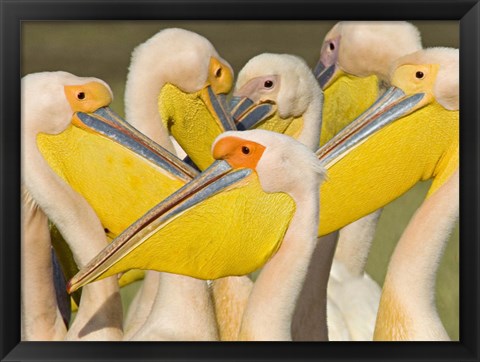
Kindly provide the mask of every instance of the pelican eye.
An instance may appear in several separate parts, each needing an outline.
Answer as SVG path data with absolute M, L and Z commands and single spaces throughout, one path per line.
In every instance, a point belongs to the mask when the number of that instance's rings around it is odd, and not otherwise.
M 423 79 L 425 75 L 424 74 L 423 72 L 419 71 L 417 71 L 415 75 L 417 79 Z
M 269 80 L 266 80 L 264 83 L 264 87 L 269 89 L 273 87 L 273 81 Z
M 222 69 L 221 67 L 217 69 L 215 73 L 215 77 L 219 78 L 220 76 L 221 78 L 222 73 Z
M 77 95 L 77 99 L 81 100 L 85 99 L 86 96 L 84 92 L 79 92 Z
M 241 148 L 242 153 L 246 155 L 250 154 L 250 150 L 249 147 L 246 146 L 242 146 L 242 150 Z
M 335 46 L 333 42 L 330 42 L 329 44 L 329 48 L 332 52 L 335 48 Z

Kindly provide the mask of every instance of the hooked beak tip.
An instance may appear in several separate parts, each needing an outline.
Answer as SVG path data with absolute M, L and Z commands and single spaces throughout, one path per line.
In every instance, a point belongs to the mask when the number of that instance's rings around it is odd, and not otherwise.
M 67 293 L 70 294 L 71 294 L 77 290 L 77 288 L 74 288 L 73 283 L 72 285 L 72 280 L 69 280 L 66 286 Z

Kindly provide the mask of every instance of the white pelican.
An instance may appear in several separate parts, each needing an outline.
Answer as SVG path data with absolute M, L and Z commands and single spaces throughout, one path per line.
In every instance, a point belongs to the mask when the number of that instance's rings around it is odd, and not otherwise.
M 213 161 L 209 152 L 213 139 L 224 130 L 234 128 L 233 123 L 229 124 L 227 119 L 221 119 L 222 104 L 215 102 L 216 98 L 209 94 L 212 90 L 214 94 L 228 93 L 233 84 L 233 77 L 230 65 L 221 58 L 211 43 L 205 38 L 195 33 L 181 29 L 166 29 L 156 34 L 145 42 L 136 47 L 132 54 L 125 93 L 126 119 L 134 126 L 159 144 L 175 154 L 175 150 L 171 143 L 170 134 L 176 136 L 192 160 L 203 169 Z M 203 281 L 179 275 L 149 271 L 146 276 L 138 293 L 131 305 L 125 321 L 125 340 L 212 340 L 217 339 L 213 308 L 207 284 Z
M 22 257 L 24 269 L 22 275 L 22 298 L 23 336 L 28 340 L 49 338 L 117 340 L 121 338 L 121 307 L 116 278 L 106 279 L 100 284 L 85 289 L 77 316 L 68 333 L 59 323 L 55 302 L 55 295 L 52 296 L 51 252 L 47 216 L 55 223 L 66 237 L 79 265 L 83 265 L 103 248 L 107 245 L 104 230 L 93 210 L 84 199 L 66 184 L 51 169 L 43 157 L 37 145 L 37 138 L 40 133 L 56 134 L 66 130 L 74 111 L 93 111 L 110 103 L 112 95 L 108 86 L 102 81 L 95 78 L 80 78 L 64 72 L 30 74 L 22 79 L 22 161 L 23 169 L 22 178 L 25 234 L 22 243 Z M 38 323 L 49 335 L 37 330 Z M 32 285 L 32 280 L 43 284 Z M 42 265 L 33 266 L 38 260 Z M 39 313 L 35 308 L 45 309 Z
M 216 139 L 213 150 L 214 156 L 235 164 L 244 147 L 250 147 L 253 142 L 266 148 L 265 149 L 255 168 L 263 189 L 267 192 L 284 192 L 291 196 L 295 202 L 296 208 L 279 250 L 264 266 L 251 291 L 244 311 L 238 338 L 242 340 L 291 340 L 290 325 L 295 306 L 306 271 L 305 265 L 307 265 L 316 245 L 316 236 L 319 210 L 318 199 L 319 186 L 325 175 L 325 169 L 310 150 L 289 137 L 260 130 L 238 133 L 228 132 Z
M 392 21 L 348 21 L 337 23 L 326 35 L 321 49 L 320 58 L 315 72 L 325 93 L 323 121 L 320 145 L 324 144 L 362 112 L 366 110 L 389 86 L 389 70 L 392 63 L 399 57 L 422 49 L 419 31 L 411 23 Z M 381 209 L 341 229 L 338 240 L 328 287 L 328 297 L 343 314 L 348 336 L 347 340 L 372 340 L 373 333 L 380 295 L 380 287 L 365 271 L 365 267 L 378 220 L 381 213 Z M 334 336 L 343 333 L 337 331 L 339 327 L 334 323 L 329 323 L 330 340 L 336 340 Z M 302 298 L 300 303 L 315 303 L 307 313 L 311 313 L 319 301 Z M 317 285 L 305 286 L 306 293 Z M 313 277 L 306 280 L 314 282 Z
M 434 179 L 430 193 L 434 192 L 449 175 L 439 175 L 438 162 L 444 159 L 445 153 L 458 145 L 458 113 L 452 100 L 458 92 L 458 84 L 442 75 L 451 72 L 455 78 L 455 55 L 458 60 L 458 51 L 454 49 L 438 49 L 434 48 L 412 54 L 429 54 L 433 63 L 429 66 L 421 64 L 404 65 L 395 72 L 391 83 L 398 88 L 387 92 L 366 115 L 383 109 L 384 117 L 389 115 L 398 119 L 374 134 L 329 168 L 329 179 L 322 186 L 321 199 L 327 201 L 330 208 L 322 207 L 319 235 L 327 234 L 384 205 L 405 192 L 420 180 Z M 331 152 L 331 147 L 335 148 L 336 138 L 345 132 L 356 129 L 353 123 L 317 152 L 320 158 L 326 156 L 335 160 L 335 151 Z M 364 172 L 364 179 L 358 179 L 357 175 L 366 167 L 374 167 L 374 172 Z M 350 206 L 340 211 L 342 205 L 347 201 Z M 354 190 L 361 191 L 361 196 L 352 194 Z M 435 56 L 441 52 L 445 59 Z M 391 104 L 385 107 L 385 100 Z M 397 110 L 404 113 L 396 115 Z M 432 119 L 428 123 L 423 119 Z M 410 137 L 401 137 L 406 133 Z M 337 194 L 337 202 L 333 201 Z
M 315 247 L 318 224 L 318 189 L 325 170 L 313 153 L 292 138 L 263 130 L 243 132 L 228 132 L 218 137 L 213 147 L 213 156 L 220 160 L 186 188 L 173 195 L 170 201 L 163 202 L 163 211 L 172 210 L 174 221 L 167 222 L 166 226 L 186 223 L 195 228 L 191 232 L 185 228 L 180 238 L 190 237 L 197 238 L 192 232 L 196 232 L 195 215 L 190 214 L 190 219 L 178 215 L 196 198 L 213 197 L 207 206 L 212 206 L 218 186 L 226 190 L 222 193 L 227 195 L 240 177 L 240 190 L 247 191 L 252 187 L 260 187 L 263 194 L 272 196 L 285 194 L 287 205 L 291 206 L 285 220 L 285 210 L 279 209 L 276 218 L 279 234 L 275 237 L 274 244 L 269 246 L 263 260 L 268 262 L 251 294 L 242 320 L 241 339 L 255 339 L 290 340 L 290 316 L 293 312 L 296 296 L 301 287 L 301 282 L 306 273 L 305 265 Z M 244 265 L 251 257 L 248 243 L 254 245 L 255 253 L 264 253 L 265 241 L 270 242 L 258 229 L 252 231 L 260 237 L 252 242 L 252 234 L 247 232 L 244 245 L 230 242 L 238 227 L 235 218 L 228 217 L 220 219 L 209 211 L 202 221 L 202 229 L 211 225 L 203 225 L 207 219 L 214 223 L 217 234 L 205 243 L 200 254 L 191 252 L 192 272 L 201 275 L 209 271 L 204 277 L 226 274 L 243 274 Z M 137 263 L 139 253 L 143 254 L 158 250 L 159 244 L 169 240 L 156 242 L 152 250 L 140 235 L 140 243 L 113 242 L 114 250 L 107 249 L 83 271 L 70 282 L 71 289 L 119 269 L 120 264 Z M 237 202 L 238 214 L 233 215 L 243 223 L 246 215 L 256 215 L 248 220 L 256 225 L 257 215 L 250 213 L 259 207 L 256 201 L 251 210 L 245 199 Z M 214 245 L 214 260 L 205 249 Z M 272 278 L 279 278 L 283 285 L 269 283 Z M 270 288 L 278 289 L 276 298 L 271 298 Z M 157 268 L 163 262 L 160 255 L 155 265 L 149 265 Z M 284 268 L 285 258 L 289 261 L 289 268 Z M 231 224 L 219 228 L 219 222 Z M 202 215 L 208 209 L 202 208 Z M 229 245 L 222 246 L 227 240 Z M 215 242 L 220 236 L 222 240 Z
M 321 50 L 319 62 L 315 70 L 316 75 L 325 92 L 324 113 L 320 145 L 324 144 L 368 107 L 390 86 L 389 73 L 391 64 L 400 57 L 421 49 L 421 41 L 419 32 L 415 26 L 406 22 L 366 22 L 355 21 L 351 22 L 339 22 L 327 33 Z M 335 258 L 345 264 L 346 268 L 355 276 L 362 276 L 379 213 L 367 217 L 363 222 L 346 227 L 341 231 Z
M 421 89 L 428 94 L 430 105 L 419 111 L 418 117 L 414 117 L 414 122 L 423 122 L 422 126 L 428 133 L 415 135 L 419 140 L 428 143 L 429 148 L 426 157 L 436 156 L 435 162 L 425 167 L 423 177 L 433 177 L 433 182 L 426 199 L 416 212 L 403 234 L 391 258 L 383 288 L 374 336 L 374 340 L 413 340 L 417 341 L 436 340 L 449 340 L 435 308 L 435 282 L 436 272 L 448 238 L 458 217 L 459 207 L 459 123 L 459 54 L 458 49 L 446 48 L 428 48 L 403 57 L 396 61 L 392 73 L 392 82 L 409 92 L 415 92 Z

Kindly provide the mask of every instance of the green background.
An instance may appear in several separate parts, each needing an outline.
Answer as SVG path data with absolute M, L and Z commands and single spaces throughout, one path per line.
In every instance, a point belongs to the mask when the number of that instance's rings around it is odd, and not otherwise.
M 21 62 L 21 76 L 34 72 L 64 70 L 79 76 L 93 76 L 105 80 L 112 88 L 114 95 L 112 106 L 119 114 L 124 115 L 123 93 L 131 53 L 134 48 L 163 28 L 178 27 L 194 31 L 208 38 L 213 44 L 221 56 L 231 64 L 236 74 L 251 57 L 266 52 L 295 54 L 301 57 L 312 67 L 316 64 L 323 38 L 335 22 L 329 21 L 108 21 L 31 22 L 22 22 Z M 429 181 L 419 184 L 409 192 L 386 207 L 382 214 L 367 266 L 368 273 L 381 285 L 384 279 L 389 258 L 402 232 L 416 208 L 420 205 L 429 187 Z M 437 307 L 448 333 L 453 340 L 459 340 L 459 234 L 458 225 L 450 239 L 440 266 L 437 279 Z M 459 47 L 459 23 L 454 21 L 412 21 L 420 30 L 424 47 L 442 46 Z M 122 291 L 124 304 L 127 306 L 139 284 L 135 283 Z

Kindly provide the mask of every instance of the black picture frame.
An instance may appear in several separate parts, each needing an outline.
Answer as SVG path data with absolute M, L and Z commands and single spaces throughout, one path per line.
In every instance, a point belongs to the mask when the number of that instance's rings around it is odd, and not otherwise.
M 479 294 L 479 237 L 478 220 L 479 158 L 480 136 L 478 124 L 480 116 L 479 102 L 480 4 L 473 0 L 426 0 L 418 1 L 398 0 L 278 1 L 235 0 L 231 1 L 195 0 L 169 1 L 129 0 L 116 2 L 103 0 L 64 1 L 52 0 L 0 0 L 1 25 L 0 122 L 1 191 L 0 226 L 1 243 L 0 254 L 1 261 L 0 354 L 2 361 L 74 361 L 81 360 L 150 361 L 219 360 L 252 361 L 263 360 L 300 361 L 304 360 L 401 361 L 425 360 L 438 361 L 476 361 L 480 359 L 478 347 L 480 321 L 478 316 Z M 370 343 L 321 343 L 307 342 L 285 343 L 260 342 L 256 343 L 226 342 L 219 343 L 185 342 L 164 342 L 160 343 L 140 342 L 57 342 L 20 342 L 20 84 L 20 22 L 27 20 L 130 20 L 174 19 L 209 20 L 271 19 L 276 20 L 378 20 L 460 20 L 461 104 L 460 110 L 461 160 L 460 277 L 460 342 Z

